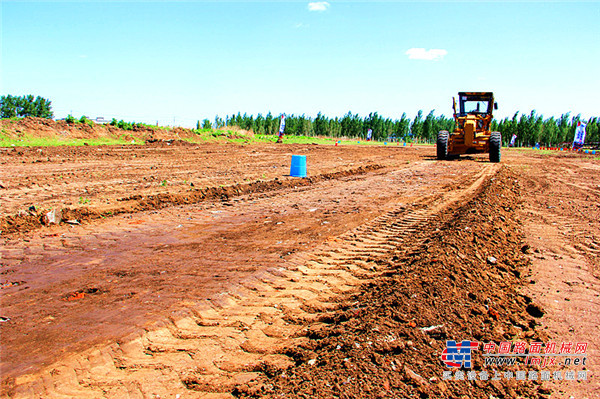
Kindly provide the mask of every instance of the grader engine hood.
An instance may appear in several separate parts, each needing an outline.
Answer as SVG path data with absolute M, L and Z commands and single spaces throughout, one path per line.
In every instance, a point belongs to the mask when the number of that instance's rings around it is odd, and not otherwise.
M 464 141 L 465 145 L 470 146 L 474 145 L 473 144 L 473 140 L 474 140 L 477 128 L 477 123 L 476 118 L 472 117 L 467 117 L 464 124 Z

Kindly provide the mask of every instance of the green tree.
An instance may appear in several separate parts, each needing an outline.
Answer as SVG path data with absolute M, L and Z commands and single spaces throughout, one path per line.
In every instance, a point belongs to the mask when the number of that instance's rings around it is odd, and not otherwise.
M 353 115 L 350 111 L 341 119 L 342 131 L 341 130 L 342 136 L 352 138 L 358 138 L 362 137 L 363 131 L 363 120 L 356 114 Z
M 37 96 L 33 104 L 34 106 L 34 112 L 32 116 L 36 116 L 42 118 L 49 119 L 53 119 L 53 113 L 51 109 L 51 101 L 44 98 Z
M 265 133 L 269 135 L 275 134 L 275 127 L 276 119 L 274 119 L 272 113 L 269 111 L 265 118 Z
M 586 142 L 591 143 L 596 143 L 600 142 L 600 118 L 596 117 L 591 117 L 588 121 L 586 128 Z
M 400 120 L 396 120 L 394 124 L 394 135 L 399 138 L 403 138 L 406 142 L 406 140 L 409 134 L 410 129 L 410 121 L 407 117 L 406 113 L 403 113 Z
M 0 97 L 0 114 L 2 118 L 8 118 L 17 117 L 18 100 L 15 96 L 10 95 Z
M 265 118 L 259 113 L 254 121 L 253 132 L 257 134 L 264 135 L 265 133 Z
M 31 95 L 19 96 L 6 95 L 0 97 L 0 118 L 23 117 L 35 117 L 51 119 L 54 116 L 51 108 L 51 101 L 39 96 L 35 98 Z
M 562 114 L 558 121 L 558 133 L 557 142 L 553 144 L 556 144 L 561 143 L 566 141 L 569 133 L 569 121 L 570 113 Z
M 410 127 L 410 134 L 414 137 L 412 138 L 418 139 L 422 138 L 423 130 L 423 123 L 422 119 L 423 111 L 419 110 L 412 123 Z
M 221 128 L 225 126 L 225 121 L 217 115 L 215 118 L 214 125 L 215 129 L 217 129 Z
M 320 111 L 314 121 L 314 132 L 316 136 L 330 136 L 329 122 L 327 118 L 323 116 L 321 112 Z
M 424 121 L 422 127 L 422 132 L 423 138 L 429 141 L 435 136 L 437 139 L 437 123 L 436 119 L 434 115 L 434 110 L 432 110 L 427 116 Z
M 342 137 L 342 128 L 340 120 L 336 117 L 337 118 L 331 119 L 329 121 L 329 130 L 332 137 L 336 137 L 337 138 Z

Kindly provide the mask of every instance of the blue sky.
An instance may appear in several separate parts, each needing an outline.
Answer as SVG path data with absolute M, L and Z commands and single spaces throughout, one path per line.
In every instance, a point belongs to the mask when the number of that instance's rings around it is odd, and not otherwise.
M 418 110 L 451 116 L 451 98 L 459 91 L 494 91 L 499 105 L 498 118 L 535 110 L 547 117 L 569 112 L 587 117 L 600 116 L 600 2 L 526 2 L 393 1 L 377 2 L 333 1 L 278 1 L 260 2 L 238 1 L 121 2 L 107 1 L 34 2 L 2 0 L 0 93 L 41 95 L 52 100 L 55 116 L 79 115 L 192 126 L 199 120 L 240 112 L 252 114 L 282 112 L 315 116 L 319 111 L 330 117 L 341 116 L 349 111 L 363 116 L 375 111 L 386 117 L 399 118 L 404 111 L 412 118 Z

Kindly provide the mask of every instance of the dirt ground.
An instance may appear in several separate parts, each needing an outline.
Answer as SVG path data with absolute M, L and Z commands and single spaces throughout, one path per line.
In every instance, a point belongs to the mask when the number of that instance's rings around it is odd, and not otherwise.
M 502 164 L 490 164 L 485 157 L 467 157 L 447 162 L 434 161 L 434 147 L 240 144 L 193 144 L 175 140 L 143 145 L 0 149 L 1 308 L 0 313 L 2 395 L 12 397 L 220 397 L 247 396 L 298 397 L 600 397 L 598 358 L 600 306 L 598 257 L 600 253 L 600 161 L 581 155 L 504 150 Z M 441 354 L 448 340 L 584 342 L 588 343 L 585 381 L 532 382 L 505 379 L 473 382 L 444 380 Z M 308 179 L 288 177 L 291 154 L 307 155 Z M 473 370 L 485 369 L 478 356 Z M 57 223 L 53 224 L 47 214 L 53 208 Z

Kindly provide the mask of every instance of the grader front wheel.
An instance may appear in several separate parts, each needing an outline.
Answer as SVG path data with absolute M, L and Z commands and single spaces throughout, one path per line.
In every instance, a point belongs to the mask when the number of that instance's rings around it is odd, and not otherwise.
M 448 143 L 449 135 L 448 131 L 439 131 L 436 145 L 437 151 L 437 159 L 439 160 L 443 160 L 447 159 L 448 155 Z
M 500 132 L 492 132 L 489 141 L 489 158 L 490 162 L 498 163 L 501 159 L 501 145 L 502 141 Z

